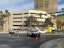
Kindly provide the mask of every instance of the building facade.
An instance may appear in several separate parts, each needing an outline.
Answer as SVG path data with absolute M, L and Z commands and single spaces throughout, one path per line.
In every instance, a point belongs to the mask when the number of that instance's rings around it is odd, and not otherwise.
M 1 22 L 3 21 L 0 21 L 0 28 L 1 26 L 4 27 L 0 29 L 3 30 L 5 33 L 5 31 L 9 31 L 9 30 L 13 29 L 17 31 L 22 31 L 23 30 L 24 31 L 28 29 L 28 27 L 26 23 L 27 22 L 27 18 L 31 16 L 32 15 L 35 19 L 36 17 L 36 19 L 39 24 L 36 25 L 35 23 L 36 28 L 37 26 L 40 30 L 41 29 L 45 28 L 43 26 L 45 22 L 46 19 L 51 17 L 51 15 L 44 11 L 32 10 L 28 10 L 24 11 L 14 12 L 11 12 L 11 16 L 9 16 L 9 20 L 8 18 L 5 23 L 2 25 Z M 34 26 L 34 24 L 32 24 L 33 28 Z M 54 21 L 52 20 L 52 22 L 56 22 Z M 40 16 L 41 13 L 41 18 Z M 1 19 L 0 18 L 0 20 L 1 20 Z
M 25 22 L 26 22 L 26 20 L 29 16 L 33 15 L 37 20 L 39 23 L 39 25 L 43 25 L 43 24 L 45 21 L 45 19 L 51 17 L 51 16 L 44 11 L 31 10 L 29 10 L 25 11 L 15 12 L 11 13 L 11 15 L 9 19 L 9 25 L 8 30 L 12 29 L 17 30 L 21 30 L 19 31 L 23 30 L 27 30 L 28 28 L 28 27 Z M 41 19 L 40 17 L 39 13 L 40 14 L 41 12 L 42 14 Z M 6 29 L 6 28 L 5 27 L 5 29 Z
M 57 0 L 34 0 L 34 9 L 37 10 L 45 11 L 49 13 L 54 12 L 56 12 L 58 8 L 56 7 L 58 7 L 57 3 L 58 5 Z

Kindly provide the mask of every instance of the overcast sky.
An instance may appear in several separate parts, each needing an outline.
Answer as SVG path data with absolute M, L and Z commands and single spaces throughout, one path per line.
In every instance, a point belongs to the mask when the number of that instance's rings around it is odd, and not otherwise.
M 5 11 L 3 10 L 8 9 L 10 11 L 15 11 L 26 10 L 30 10 L 34 9 L 34 0 L 0 0 L 0 10 Z M 58 10 L 62 10 L 60 9 L 64 7 L 64 0 L 58 0 Z

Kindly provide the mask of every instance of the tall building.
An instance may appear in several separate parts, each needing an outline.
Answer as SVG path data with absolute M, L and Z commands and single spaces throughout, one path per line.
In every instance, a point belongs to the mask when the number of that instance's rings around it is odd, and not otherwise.
M 57 0 L 34 0 L 34 9 L 37 10 L 45 11 L 49 13 L 54 12 L 56 12 L 58 8 L 57 7 Z
M 32 10 L 27 10 L 25 11 L 13 12 L 11 12 L 11 16 L 9 16 L 9 18 L 4 25 L 3 29 L 5 30 L 3 31 L 7 31 L 11 29 L 22 31 L 23 30 L 27 30 L 28 28 L 28 26 L 26 24 L 26 20 L 29 16 L 33 15 L 37 20 L 39 23 L 39 25 L 37 24 L 35 24 L 35 26 L 39 26 L 40 24 L 40 28 L 42 28 L 42 26 L 44 23 L 46 18 L 47 18 L 51 17 L 49 13 L 48 15 L 48 13 L 44 11 Z M 40 19 L 40 15 L 38 14 L 42 13 L 42 14 Z M 9 23 L 9 24 L 8 25 L 8 23 Z M 32 25 L 33 25 L 33 24 L 32 23 Z

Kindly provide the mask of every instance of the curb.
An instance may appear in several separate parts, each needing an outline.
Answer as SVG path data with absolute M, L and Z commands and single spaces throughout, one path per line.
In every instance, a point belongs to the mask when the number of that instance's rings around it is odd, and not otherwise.
M 0 32 L 0 34 L 5 34 L 10 32 Z M 18 32 L 21 33 L 28 33 L 26 32 Z
M 10 32 L 0 32 L 0 34 L 3 34 L 8 33 Z

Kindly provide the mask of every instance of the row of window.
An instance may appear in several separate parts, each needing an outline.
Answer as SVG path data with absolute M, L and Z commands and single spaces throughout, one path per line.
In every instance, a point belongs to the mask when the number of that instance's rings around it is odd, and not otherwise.
M 15 26 L 28 26 L 26 25 L 12 25 Z
M 15 15 L 22 15 L 22 13 L 19 13 L 17 14 L 12 14 Z M 32 14 L 39 14 L 37 13 L 29 13 Z M 30 14 L 28 13 L 23 13 L 24 14 Z

